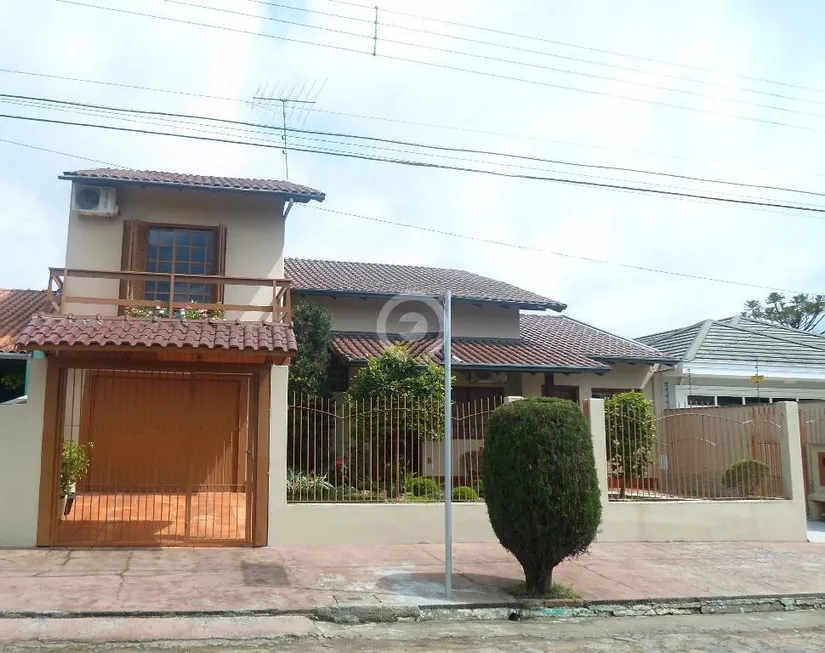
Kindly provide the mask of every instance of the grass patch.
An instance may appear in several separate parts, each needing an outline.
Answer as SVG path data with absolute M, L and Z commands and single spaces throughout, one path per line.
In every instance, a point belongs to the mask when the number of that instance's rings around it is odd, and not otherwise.
M 520 582 L 506 588 L 507 593 L 519 598 L 537 598 L 554 599 L 577 600 L 582 599 L 582 595 L 577 592 L 571 587 L 557 582 L 553 582 L 549 593 L 541 597 L 529 596 L 526 591 L 526 586 L 524 582 Z

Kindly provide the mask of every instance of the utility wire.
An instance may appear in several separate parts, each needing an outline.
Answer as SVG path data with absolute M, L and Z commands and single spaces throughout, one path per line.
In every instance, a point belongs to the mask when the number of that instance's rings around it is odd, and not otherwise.
M 387 13 L 490 33 L 567 47 L 654 63 L 703 72 L 792 88 L 818 93 L 825 93 L 825 90 L 783 82 L 762 77 L 742 75 L 721 70 L 662 60 L 654 58 L 624 53 L 613 50 L 584 46 L 568 42 L 555 40 L 459 22 L 442 19 L 390 9 L 382 8 L 382 13 Z M 345 0 L 327 0 L 333 3 L 350 6 L 373 11 L 373 7 Z
M 825 133 L 825 130 L 809 126 L 713 110 L 666 102 L 559 84 L 462 67 L 387 54 L 381 54 L 383 59 L 412 63 L 457 72 L 468 73 L 489 78 L 500 79 L 558 89 L 573 91 L 593 95 L 610 97 L 635 102 L 678 109 L 700 114 L 717 115 L 736 119 L 814 132 Z M 311 41 L 201 22 L 90 4 L 73 0 L 54 0 L 65 4 L 129 15 L 138 16 L 175 23 L 208 28 L 233 33 L 243 34 L 276 40 L 320 47 L 362 55 L 373 56 L 371 52 L 334 44 Z
M 689 77 L 628 66 L 539 50 L 441 32 L 383 21 L 379 22 L 382 29 L 389 28 L 476 44 L 530 54 L 583 63 L 636 73 L 677 80 L 748 93 L 825 106 L 825 102 L 740 86 L 720 83 L 694 77 Z M 356 22 L 367 25 L 373 30 L 374 18 L 362 18 L 262 0 L 246 0 L 247 2 L 320 16 Z M 176 0 L 166 0 L 172 3 Z M 369 7 L 370 12 L 375 8 Z
M 681 192 L 561 178 L 496 171 L 410 160 L 332 151 L 271 144 L 267 144 L 223 138 L 200 136 L 88 123 L 6 114 L 0 114 L 0 118 L 33 122 L 74 126 L 170 137 L 273 149 L 286 149 L 290 151 L 328 155 L 346 158 L 441 170 L 449 170 L 526 180 L 560 183 L 583 187 L 599 188 L 613 190 L 626 190 L 672 197 L 685 197 L 734 204 L 779 208 L 816 213 L 825 213 L 825 207 L 812 207 L 765 201 L 757 201 L 714 196 L 685 192 Z
M 682 161 L 691 161 L 721 165 L 733 165 L 786 174 L 792 173 L 796 175 L 803 174 L 808 176 L 825 177 L 825 173 L 794 171 L 766 166 L 760 166 L 738 162 L 684 156 L 675 154 L 576 142 L 507 132 L 494 131 L 457 126 L 407 120 L 383 116 L 376 116 L 321 109 L 316 107 L 312 112 L 330 115 L 434 129 L 444 130 L 542 143 L 550 143 L 576 147 L 618 152 L 629 154 L 664 158 Z M 257 103 L 240 98 L 206 94 L 165 88 L 146 86 L 35 72 L 16 69 L 0 68 L 0 73 L 23 75 L 47 79 L 51 79 L 120 88 L 236 103 L 256 109 Z
M 530 246 L 512 243 L 429 227 L 384 219 L 312 205 L 307 206 L 312 209 L 378 223 L 384 224 L 482 243 L 500 246 L 570 259 L 619 267 L 640 271 L 667 275 L 711 282 L 793 294 L 822 294 L 795 290 L 781 289 L 775 287 L 696 274 L 666 270 L 616 261 L 577 255 Z
M 281 139 L 260 138 L 262 131 L 225 125 L 205 127 L 202 123 L 189 120 L 179 120 L 153 116 L 136 119 L 123 116 L 119 111 L 109 111 L 102 109 L 55 105 L 47 103 L 12 99 L 0 100 L 10 104 L 61 112 L 67 112 L 106 118 L 113 118 L 132 123 L 158 125 L 164 127 L 175 127 L 194 132 L 224 136 L 228 134 L 235 136 L 239 133 L 255 135 L 246 137 L 256 142 L 271 143 L 282 143 Z M 627 179 L 579 173 L 511 163 L 501 163 L 440 154 L 431 154 L 424 152 L 425 156 L 484 165 L 490 165 L 544 172 L 608 181 L 626 182 Z M 292 140 L 308 141 L 313 144 L 321 143 L 347 147 L 356 147 L 415 156 L 423 153 L 371 144 L 345 142 L 310 136 L 293 136 Z M 825 219 L 815 214 L 797 214 L 754 207 L 743 207 L 751 210 L 816 219 Z M 642 181 L 635 181 L 634 183 L 656 188 L 667 188 L 685 191 L 694 190 L 686 187 Z M 741 199 L 766 200 L 766 197 L 739 195 L 717 191 L 719 195 Z M 325 148 L 324 152 L 346 154 L 346 151 Z M 671 198 L 686 201 L 708 203 L 704 200 L 697 200 L 686 198 Z M 264 126 L 269 131 L 278 131 L 279 127 Z M 818 206 L 818 205 L 796 202 L 800 206 Z M 100 105 L 87 105 L 93 108 Z M 638 192 L 629 190 L 623 192 Z
M 619 83 L 698 97 L 766 109 L 820 118 L 825 118 L 825 115 L 775 105 L 771 105 L 734 98 L 727 98 L 691 90 L 668 87 L 646 82 L 627 80 L 609 76 L 548 66 L 540 64 L 463 51 L 394 39 L 383 36 L 381 42 L 455 55 L 464 56 L 507 65 L 522 66 L 559 73 Z M 168 3 L 244 17 L 284 24 L 365 39 L 372 41 L 374 36 L 352 32 L 335 28 L 309 24 L 277 18 L 179 0 L 164 0 Z
M 690 181 L 802 194 L 825 197 L 825 193 L 809 190 L 770 185 L 749 183 L 670 173 L 653 170 L 577 162 L 539 157 L 499 151 L 457 147 L 385 138 L 366 135 L 303 129 L 227 119 L 210 116 L 128 108 L 63 100 L 45 97 L 0 93 L 0 102 L 5 98 L 66 106 L 99 109 L 112 112 L 169 117 L 191 120 L 207 121 L 267 130 L 287 131 L 296 134 L 303 134 L 391 144 L 423 149 L 508 158 L 526 161 L 593 169 L 659 176 Z M 407 154 L 417 154 L 412 152 L 402 151 Z
M 525 251 L 530 251 L 569 259 L 618 267 L 651 273 L 744 287 L 795 294 L 801 293 L 814 295 L 819 293 L 806 291 L 792 290 L 709 276 L 661 269 L 616 261 L 584 256 L 491 239 L 419 225 L 379 218 L 313 205 L 306 205 L 311 209 L 372 222 L 421 231 L 449 237 Z M 40 151 L 104 164 L 108 166 L 128 170 L 134 170 L 134 168 L 111 163 L 88 157 L 54 150 L 16 141 L 0 139 L 1 142 Z

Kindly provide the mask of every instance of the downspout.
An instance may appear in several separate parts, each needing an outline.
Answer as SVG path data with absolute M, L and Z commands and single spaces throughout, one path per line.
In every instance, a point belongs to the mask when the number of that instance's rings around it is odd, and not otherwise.
M 291 198 L 287 201 L 287 204 L 285 208 L 282 216 L 284 220 L 285 220 L 292 209 L 292 208 L 294 204 L 294 200 L 295 199 Z

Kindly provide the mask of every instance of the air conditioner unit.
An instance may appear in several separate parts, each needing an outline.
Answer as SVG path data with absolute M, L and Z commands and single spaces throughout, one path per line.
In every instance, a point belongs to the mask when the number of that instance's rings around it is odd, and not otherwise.
M 469 376 L 471 383 L 502 384 L 506 382 L 507 376 L 505 372 L 481 371 L 470 371 Z
M 109 217 L 117 215 L 118 209 L 116 202 L 116 189 L 111 188 L 74 184 L 72 195 L 72 210 L 80 214 L 85 215 L 107 216 Z

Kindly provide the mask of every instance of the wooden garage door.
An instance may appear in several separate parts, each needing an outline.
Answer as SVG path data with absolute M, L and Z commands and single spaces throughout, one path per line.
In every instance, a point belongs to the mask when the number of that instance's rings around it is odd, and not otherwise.
M 93 443 L 89 474 L 81 488 L 93 491 L 194 491 L 216 487 L 241 489 L 246 483 L 246 380 L 242 377 L 181 375 L 170 373 L 118 373 L 89 371 L 83 394 L 83 419 L 80 441 Z

